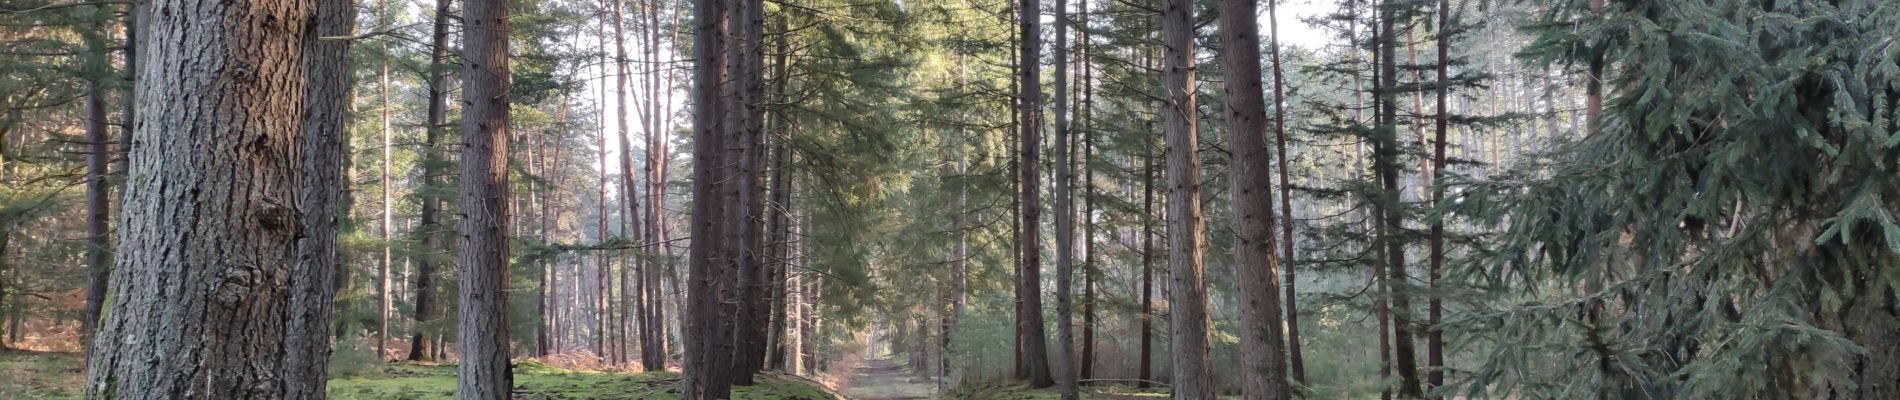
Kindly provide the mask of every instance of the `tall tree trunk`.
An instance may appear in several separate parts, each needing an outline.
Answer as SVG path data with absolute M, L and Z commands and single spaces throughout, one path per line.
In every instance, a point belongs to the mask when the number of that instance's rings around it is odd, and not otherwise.
M 612 261 L 609 250 L 595 252 L 591 295 L 588 299 L 588 311 L 592 317 L 592 335 L 588 344 L 594 357 L 604 357 L 606 352 L 606 325 L 608 306 L 606 297 L 608 274 Z M 607 156 L 609 116 L 603 109 L 597 129 L 596 140 L 597 161 L 600 165 L 596 185 L 596 243 L 604 246 L 611 238 L 608 220 L 608 188 L 610 180 L 610 161 Z M 612 5 L 616 0 L 601 0 L 597 29 L 598 45 L 603 59 L 607 57 L 608 27 Z M 608 69 L 615 63 L 605 61 L 600 65 L 601 81 L 598 100 L 603 103 L 608 95 L 609 79 L 616 75 Z
M 1041 310 L 1040 259 L 1040 204 L 1039 200 L 1040 176 L 1038 171 L 1041 121 L 1041 96 L 1039 64 L 1040 44 L 1040 0 L 1022 0 L 1018 19 L 1021 44 L 1019 56 L 1019 76 L 1020 142 L 1021 194 L 1022 210 L 1020 248 L 1023 259 L 1019 285 L 1021 296 L 1017 332 L 1023 366 L 1020 378 L 1027 379 L 1032 387 L 1042 388 L 1054 385 L 1048 364 L 1046 337 Z
M 625 209 L 624 216 L 631 221 L 629 228 L 640 226 L 640 210 L 635 183 L 631 141 L 630 122 L 627 110 L 630 70 L 625 43 L 623 1 L 613 1 L 615 64 L 617 72 L 616 95 L 616 121 L 619 131 L 620 151 L 618 155 L 621 167 L 620 188 Z M 622 305 L 618 323 L 621 340 L 615 340 L 616 353 L 615 362 L 624 361 L 625 328 L 628 313 L 626 301 L 629 269 L 638 271 L 641 267 L 641 257 L 628 257 L 620 272 Z M 644 241 L 638 229 L 626 229 L 632 243 L 636 246 Z M 631 252 L 621 251 L 625 255 Z M 633 307 L 640 306 L 636 302 Z
M 1422 398 L 1415 356 L 1410 310 L 1408 277 L 1406 273 L 1403 217 L 1404 211 L 1400 209 L 1401 191 L 1398 181 L 1400 151 L 1397 138 L 1397 93 L 1392 90 L 1398 86 L 1396 53 L 1397 21 L 1388 7 L 1379 14 L 1380 32 L 1375 42 L 1379 55 L 1379 82 L 1374 91 L 1378 95 L 1380 124 L 1376 131 L 1374 163 L 1383 188 L 1382 198 L 1376 205 L 1381 216 L 1380 241 L 1384 248 L 1388 276 L 1384 278 L 1391 297 L 1394 368 L 1401 378 L 1399 396 L 1407 399 Z
M 1286 152 L 1287 134 L 1285 130 L 1286 115 L 1285 110 L 1283 68 L 1277 28 L 1277 6 L 1280 0 L 1269 0 L 1269 21 L 1271 33 L 1271 56 L 1274 84 L 1274 125 L 1276 145 L 1280 167 L 1278 171 L 1281 208 L 1283 258 L 1281 259 L 1285 270 L 1285 303 L 1289 369 L 1293 380 L 1302 383 L 1306 381 L 1299 331 L 1295 274 L 1297 264 L 1294 251 L 1295 241 L 1293 234 L 1294 221 L 1290 202 L 1291 193 L 1288 175 L 1291 165 Z
M 546 352 L 550 354 L 558 354 L 566 352 L 563 346 L 563 315 L 560 301 L 561 297 L 561 284 L 559 272 L 560 261 L 550 260 L 543 270 L 546 280 L 544 287 L 544 331 L 547 343 Z M 543 202 L 544 230 L 550 242 L 560 236 L 562 215 L 561 210 L 565 207 L 555 207 L 551 205 L 562 203 L 564 199 L 560 195 L 564 190 L 549 190 L 548 200 Z M 550 162 L 550 188 L 566 188 L 564 170 L 559 162 Z M 568 146 L 558 143 L 552 149 L 551 160 L 564 160 L 563 149 Z M 570 100 L 564 96 L 560 120 L 564 120 L 571 106 Z
M 789 245 L 790 236 L 789 220 L 786 214 L 790 209 L 790 189 L 787 170 L 789 146 L 780 142 L 772 152 L 772 187 L 770 191 L 773 200 L 768 207 L 771 238 L 768 253 L 771 258 L 767 264 L 770 269 L 767 286 L 770 295 L 771 317 L 769 322 L 766 359 L 770 361 L 765 368 L 782 371 L 784 364 L 784 329 L 786 325 L 787 307 L 786 284 L 789 278 Z M 774 125 L 779 124 L 778 117 L 774 117 Z M 774 131 L 782 128 L 775 126 Z
M 297 244 L 298 256 L 296 268 L 290 275 L 291 296 L 284 373 L 286 399 L 324 399 L 332 344 L 328 335 L 336 288 L 333 283 L 343 265 L 338 262 L 339 211 L 348 207 L 341 195 L 347 187 L 342 174 L 347 161 L 350 91 L 348 41 L 320 38 L 351 35 L 354 27 L 355 11 L 351 0 L 320 0 L 315 2 L 315 25 L 312 34 L 304 42 L 305 108 L 301 141 L 301 179 L 297 194 L 302 234 Z
M 1154 153 L 1143 154 L 1142 202 L 1143 211 L 1141 222 L 1140 306 L 1139 361 L 1137 379 L 1137 388 L 1149 388 L 1153 381 L 1152 371 L 1153 333 L 1153 288 L 1154 230 L 1152 226 L 1154 219 Z M 1151 132 L 1151 128 L 1143 131 Z
M 1235 241 L 1233 251 L 1238 272 L 1236 289 L 1239 293 L 1239 339 L 1243 396 L 1250 400 L 1288 399 L 1290 395 L 1286 381 L 1285 358 L 1278 282 L 1279 266 L 1276 258 L 1271 166 L 1272 158 L 1265 144 L 1265 107 L 1262 87 L 1256 0 L 1220 0 L 1219 32 L 1223 47 L 1222 56 L 1228 142 L 1230 147 Z
M 144 39 L 158 50 L 147 52 L 137 92 L 166 92 L 166 96 L 140 96 L 132 142 L 145 144 L 132 150 L 118 260 L 113 272 L 113 304 L 100 327 L 87 368 L 87 398 L 278 398 L 284 395 L 285 337 L 301 221 L 298 208 L 299 163 L 305 90 L 304 51 L 314 10 L 309 2 L 264 0 L 241 5 L 215 1 L 163 0 L 152 2 L 151 34 Z
M 508 0 L 469 0 L 465 11 L 463 41 L 463 103 L 460 204 L 462 218 L 458 219 L 458 262 L 460 270 L 458 393 L 460 399 L 508 399 L 512 389 L 507 309 L 509 248 L 507 199 L 511 197 L 507 165 L 510 116 Z
M 378 322 L 379 326 L 376 347 L 378 360 L 388 358 L 387 346 L 389 335 L 389 319 L 393 304 L 390 271 L 392 258 L 391 231 L 393 224 L 392 184 L 390 180 L 392 159 L 392 135 L 389 96 L 389 60 L 391 56 L 387 43 L 383 43 L 379 50 L 378 91 L 379 89 L 381 136 L 382 137 L 380 175 L 382 213 L 379 219 L 378 238 L 382 243 L 381 255 L 378 265 L 378 277 L 379 281 L 378 298 L 379 305 Z M 378 11 L 380 20 L 385 23 L 390 22 L 387 0 L 379 1 Z
M 939 352 L 945 355 L 942 359 L 940 373 L 940 381 L 948 381 L 951 368 L 948 352 L 952 332 L 960 321 L 967 301 L 968 281 L 968 234 L 967 230 L 968 202 L 968 159 L 967 134 L 964 129 L 958 128 L 956 140 L 951 141 L 956 147 L 956 201 L 953 211 L 953 230 L 956 236 L 952 277 L 954 285 L 950 309 L 947 315 Z M 958 69 L 957 78 L 959 87 L 967 83 L 967 69 L 960 61 Z M 959 122 L 967 121 L 967 114 L 960 112 L 957 117 Z
M 725 148 L 735 144 L 726 127 L 725 83 L 727 76 L 726 36 L 728 32 L 726 0 L 694 0 L 695 7 L 693 88 L 694 120 L 693 165 L 694 199 L 691 216 L 694 244 L 689 248 L 690 269 L 686 323 L 684 336 L 687 360 L 682 378 L 682 398 L 695 400 L 728 398 L 730 390 L 728 378 L 730 345 L 722 331 L 721 310 L 728 288 L 723 283 L 729 273 L 730 255 L 720 242 L 727 234 L 723 216 L 728 205 L 718 200 L 723 186 L 720 182 L 728 178 L 725 164 L 736 161 L 727 159 Z
M 85 127 L 88 144 L 86 193 L 87 245 L 85 254 L 87 269 L 86 306 L 82 324 L 82 344 L 90 351 L 107 292 L 111 267 L 110 230 L 108 220 L 110 216 L 110 193 L 108 163 L 111 157 L 107 124 L 106 93 L 103 82 L 111 71 L 104 38 L 97 33 L 86 35 L 90 55 L 86 58 L 88 73 L 85 103 L 86 113 Z M 95 22 L 94 28 L 103 32 L 104 22 Z
M 1082 121 L 1083 140 L 1080 161 L 1083 172 L 1082 194 L 1084 201 L 1083 221 L 1085 226 L 1083 274 L 1083 317 L 1080 366 L 1078 382 L 1086 382 L 1092 379 L 1095 350 L 1095 276 L 1099 268 L 1096 262 L 1096 226 L 1094 222 L 1095 206 L 1095 185 L 1093 179 L 1093 168 L 1089 167 L 1094 149 L 1094 126 L 1092 116 L 1092 97 L 1093 89 L 1091 52 L 1093 48 L 1090 38 L 1089 25 L 1088 1 L 1084 0 L 1078 4 L 1081 17 L 1080 63 L 1082 92 L 1081 111 L 1078 118 Z
M 1207 292 L 1203 277 L 1204 227 L 1200 193 L 1200 170 L 1196 116 L 1195 62 L 1193 2 L 1189 0 L 1165 0 L 1162 9 L 1162 42 L 1165 62 L 1163 73 L 1164 102 L 1161 112 L 1165 119 L 1168 179 L 1170 187 L 1168 199 L 1168 223 L 1170 292 L 1169 296 L 1171 343 L 1174 376 L 1172 393 L 1174 399 L 1213 399 L 1215 390 L 1208 331 L 1210 323 L 1207 307 Z
M 765 192 L 764 155 L 767 149 L 764 136 L 763 79 L 764 64 L 763 27 L 763 0 L 738 0 L 738 12 L 733 22 L 737 23 L 737 42 L 732 44 L 738 55 L 731 67 L 737 72 L 739 106 L 732 111 L 742 113 L 737 120 L 743 122 L 739 130 L 742 154 L 740 162 L 739 197 L 744 217 L 736 221 L 743 223 L 740 286 L 740 297 L 735 322 L 739 328 L 734 338 L 735 385 L 752 385 L 754 375 L 763 369 L 770 298 L 766 289 L 770 274 L 766 265 L 765 226 Z
M 765 287 L 769 293 L 768 303 L 772 306 L 772 313 L 767 325 L 765 357 L 772 362 L 762 368 L 783 369 L 784 359 L 784 336 L 790 263 L 791 220 L 788 214 L 792 211 L 790 173 L 788 169 L 791 163 L 790 131 L 783 104 L 788 102 L 787 85 L 789 81 L 789 27 L 787 19 L 782 15 L 774 20 L 775 36 L 771 79 L 773 103 L 782 104 L 768 113 L 770 127 L 764 132 L 774 138 L 775 148 L 771 152 L 771 200 L 765 211 L 769 217 L 768 259 L 764 266 L 768 269 Z
M 1053 53 L 1055 60 L 1054 69 L 1053 112 L 1055 121 L 1054 144 L 1053 151 L 1057 158 L 1054 164 L 1054 202 L 1056 274 L 1058 357 L 1057 379 L 1061 398 L 1065 400 L 1077 399 L 1077 369 L 1074 345 L 1073 311 L 1074 227 L 1073 197 L 1071 191 L 1072 165 L 1070 148 L 1070 122 L 1068 118 L 1068 96 L 1069 92 L 1068 69 L 1067 0 L 1054 0 L 1056 4 Z
M 1014 276 L 1012 278 L 1014 307 L 1012 314 L 1014 324 L 1012 334 L 1013 376 L 1020 378 L 1029 375 L 1024 363 L 1023 332 L 1024 319 L 1028 317 L 1024 311 L 1024 288 L 1021 277 L 1024 269 L 1023 226 L 1023 198 L 1020 194 L 1024 185 L 1022 178 L 1023 158 L 1019 156 L 1010 160 L 1010 169 L 1020 172 L 1010 176 L 1012 193 L 1019 194 L 1011 198 L 1011 253 Z M 1023 111 L 1021 98 L 1023 81 L 1019 79 L 1011 79 L 1010 86 L 1011 99 L 1009 131 L 1021 132 Z M 1012 75 L 1019 77 L 1023 75 L 1022 47 L 1012 48 Z M 1006 153 L 1021 155 L 1021 134 L 1006 138 Z M 1012 22 L 1021 22 L 1020 13 L 1015 11 L 1017 3 L 1012 0 L 1005 5 Z M 1021 41 L 1023 32 L 1015 31 L 1011 33 L 1012 40 Z
M 1446 155 L 1448 116 L 1447 100 L 1448 94 L 1448 55 L 1450 50 L 1449 17 L 1449 0 L 1440 0 L 1437 5 L 1437 75 L 1435 133 L 1432 149 L 1431 199 L 1434 210 L 1438 207 L 1444 195 L 1443 187 L 1434 183 L 1441 181 L 1447 163 Z M 1440 270 L 1445 261 L 1443 218 L 1432 219 L 1430 226 L 1430 262 L 1429 281 L 1431 296 L 1429 300 L 1428 321 L 1429 328 L 1427 358 L 1429 388 L 1437 388 L 1444 385 L 1444 338 L 1440 326 L 1442 315 L 1442 296 L 1438 286 Z
M 440 200 L 434 193 L 439 182 L 442 159 L 439 146 L 447 115 L 447 89 L 445 79 L 448 56 L 449 19 L 453 0 L 437 0 L 431 46 L 431 59 L 426 83 L 429 88 L 423 152 L 422 188 L 418 190 L 422 205 L 419 225 L 415 230 L 421 238 L 422 249 L 441 249 Z M 437 306 L 434 302 L 436 263 L 431 256 L 416 257 L 415 308 L 416 327 L 411 339 L 411 348 L 407 357 L 408 361 L 432 361 L 437 349 L 427 328 L 435 318 Z

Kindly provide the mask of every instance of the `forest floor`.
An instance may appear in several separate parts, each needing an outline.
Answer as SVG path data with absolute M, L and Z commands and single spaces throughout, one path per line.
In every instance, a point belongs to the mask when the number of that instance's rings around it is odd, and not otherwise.
M 887 358 L 877 359 L 852 359 L 848 356 L 844 363 L 849 373 L 838 378 L 837 388 L 851 400 L 920 400 L 924 399 L 987 400 L 1055 400 L 1061 398 L 1055 388 L 1033 389 L 1017 384 L 976 385 L 960 388 L 944 396 L 938 396 L 936 383 L 917 374 L 899 360 Z M 1149 400 L 1166 399 L 1170 395 L 1165 390 L 1149 389 L 1145 390 L 1122 386 L 1086 386 L 1081 389 L 1082 398 L 1100 400 Z
M 516 362 L 515 367 L 515 398 L 532 400 L 545 399 L 677 399 L 679 375 L 673 372 L 628 373 L 567 370 L 532 362 Z M 364 369 L 352 377 L 340 377 L 329 380 L 329 399 L 399 400 L 453 399 L 455 389 L 455 365 L 449 364 L 390 363 Z M 83 356 L 76 353 L 33 352 L 7 350 L 0 353 L 0 399 L 76 399 L 83 395 L 84 373 Z M 758 385 L 734 388 L 734 400 L 826 400 L 835 398 L 811 381 L 772 374 L 760 375 Z
M 83 395 L 84 379 L 84 361 L 82 353 L 48 352 L 13 350 L 0 350 L 0 378 L 0 399 L 53 399 L 78 398 Z
M 842 392 L 852 400 L 901 400 L 930 399 L 936 397 L 937 389 L 935 382 L 922 379 L 907 367 L 891 359 L 877 359 L 873 360 L 857 360 L 846 365 L 850 372 L 839 380 L 839 386 Z

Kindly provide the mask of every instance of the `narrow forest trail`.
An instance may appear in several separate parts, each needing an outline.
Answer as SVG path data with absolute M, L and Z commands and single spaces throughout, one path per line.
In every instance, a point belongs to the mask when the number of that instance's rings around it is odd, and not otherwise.
M 898 400 L 931 399 L 936 397 L 936 385 L 932 382 L 918 378 L 915 373 L 896 361 L 888 359 L 860 359 L 848 368 L 850 373 L 841 380 L 839 389 L 852 400 Z

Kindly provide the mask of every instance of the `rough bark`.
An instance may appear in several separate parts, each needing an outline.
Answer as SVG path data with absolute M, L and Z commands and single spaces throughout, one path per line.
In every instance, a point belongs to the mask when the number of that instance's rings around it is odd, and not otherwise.
M 1021 200 L 1022 204 L 1020 249 L 1023 259 L 1019 280 L 1021 305 L 1018 311 L 1017 327 L 1019 351 L 1022 365 L 1019 378 L 1026 379 L 1032 387 L 1041 388 L 1055 385 L 1048 363 L 1046 336 L 1041 310 L 1041 295 L 1040 272 L 1041 264 L 1039 227 L 1041 210 L 1039 198 L 1040 176 L 1038 171 L 1041 121 L 1041 97 L 1039 58 L 1041 41 L 1039 32 L 1040 0 L 1022 0 L 1018 19 L 1021 47 L 1018 57 L 1020 89 L 1018 106 L 1020 110 L 1020 136 Z
M 512 391 L 508 313 L 509 214 L 507 199 L 512 198 L 507 165 L 510 115 L 508 0 L 468 0 L 463 21 L 463 102 L 460 200 L 461 217 L 458 221 L 458 257 L 460 292 L 458 330 L 459 357 L 457 375 L 459 399 L 509 399 Z
M 350 90 L 348 55 L 349 41 L 318 39 L 324 37 L 349 35 L 353 29 L 355 10 L 350 0 L 320 0 L 315 2 L 315 23 L 304 44 L 305 106 L 301 144 L 301 182 L 297 193 L 303 233 L 299 239 L 297 264 L 290 281 L 291 299 L 285 351 L 285 399 L 324 399 L 332 345 L 328 335 L 336 288 L 333 282 L 342 266 L 338 259 L 339 211 L 344 207 L 339 200 L 346 186 L 342 174 L 347 158 L 348 103 Z
M 721 181 L 727 178 L 725 163 L 737 160 L 726 160 L 725 148 L 734 144 L 726 131 L 726 103 L 722 98 L 727 75 L 726 38 L 728 32 L 725 0 L 693 0 L 696 12 L 694 31 L 694 58 L 692 103 L 696 109 L 694 113 L 693 198 L 703 200 L 693 202 L 691 215 L 694 244 L 689 248 L 690 280 L 684 331 L 686 362 L 681 384 L 682 398 L 694 400 L 730 398 L 730 387 L 726 375 L 730 361 L 728 357 L 730 342 L 722 339 L 720 312 L 726 288 L 722 283 L 727 277 L 730 254 L 721 249 L 720 239 L 724 236 L 724 202 L 715 200 L 720 195 Z
M 728 112 L 736 113 L 737 124 L 732 131 L 739 143 L 737 188 L 738 213 L 732 223 L 741 224 L 737 234 L 738 255 L 737 298 L 735 303 L 733 346 L 734 385 L 750 386 L 754 383 L 753 376 L 763 368 L 769 299 L 766 289 L 769 272 L 765 264 L 764 217 L 765 198 L 763 165 L 766 148 L 763 134 L 764 110 L 762 106 L 763 84 L 763 0 L 737 0 L 729 25 L 736 40 L 729 44 L 729 67 L 733 76 L 736 105 Z
M 1200 193 L 1200 170 L 1196 116 L 1193 1 L 1188 0 L 1165 0 L 1162 9 L 1162 42 L 1164 49 L 1163 87 L 1164 93 L 1161 113 L 1165 119 L 1167 172 L 1169 185 L 1167 229 L 1169 248 L 1171 350 L 1174 370 L 1172 397 L 1176 399 L 1214 399 L 1215 389 L 1209 343 L 1210 320 L 1207 309 L 1207 291 L 1203 277 L 1204 225 Z
M 304 46 L 314 9 L 303 1 L 261 0 L 240 5 L 217 1 L 161 0 L 152 3 L 138 92 L 165 92 L 165 96 L 139 96 L 118 257 L 111 281 L 115 292 L 111 312 L 101 325 L 88 366 L 86 394 L 90 398 L 277 398 L 283 396 L 284 338 L 290 295 L 289 288 L 301 226 L 297 208 L 299 141 L 304 104 Z
M 1234 261 L 1238 270 L 1236 286 L 1239 296 L 1239 338 L 1242 390 L 1244 398 L 1251 400 L 1286 399 L 1291 397 L 1287 386 L 1278 281 L 1279 267 L 1276 257 L 1271 165 L 1273 156 L 1267 151 L 1264 135 L 1266 114 L 1262 87 L 1256 0 L 1220 0 L 1219 32 L 1222 46 L 1223 79 L 1228 142 L 1231 155 L 1231 178 L 1233 201 Z

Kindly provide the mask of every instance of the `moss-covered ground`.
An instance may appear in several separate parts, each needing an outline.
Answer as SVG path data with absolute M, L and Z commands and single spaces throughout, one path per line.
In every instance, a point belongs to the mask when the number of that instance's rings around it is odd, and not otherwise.
M 516 399 L 617 400 L 678 399 L 679 374 L 670 372 L 632 373 L 577 371 L 554 368 L 531 362 L 519 362 L 515 368 Z M 414 400 L 453 399 L 455 384 L 455 365 L 386 364 L 359 371 L 361 376 L 332 379 L 329 383 L 329 398 L 348 400 Z M 83 395 L 84 370 L 82 356 L 70 353 L 7 352 L 0 352 L 0 399 L 76 399 Z M 734 388 L 734 400 L 835 400 L 826 391 L 810 381 L 771 374 L 760 375 L 758 385 Z

